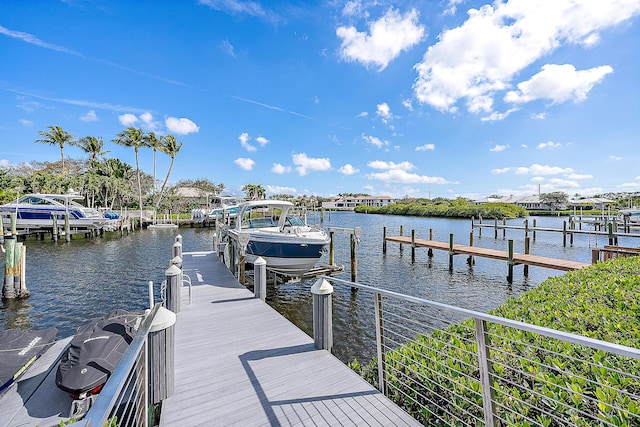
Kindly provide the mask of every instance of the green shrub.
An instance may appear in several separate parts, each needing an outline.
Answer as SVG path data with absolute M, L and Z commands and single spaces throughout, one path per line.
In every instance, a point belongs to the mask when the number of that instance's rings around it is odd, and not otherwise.
M 493 385 L 495 403 L 510 409 L 500 415 L 510 425 L 530 425 L 530 419 L 542 425 L 557 425 L 549 412 L 577 426 L 597 425 L 594 419 L 608 425 L 625 426 L 637 425 L 640 418 L 640 403 L 632 397 L 640 395 L 640 360 L 622 357 L 516 329 L 490 323 L 486 326 L 491 348 L 490 356 L 495 374 Z M 615 259 L 557 277 L 550 278 L 534 289 L 492 311 L 493 315 L 572 333 L 634 348 L 640 348 L 640 257 Z M 458 425 L 479 424 L 471 420 L 483 420 L 482 403 L 473 320 L 468 320 L 425 335 L 420 335 L 410 342 L 387 353 L 385 369 L 389 396 L 414 417 L 427 425 Z M 373 360 L 366 366 L 358 368 L 365 379 L 374 385 L 378 385 L 377 361 Z M 618 394 L 613 388 L 627 391 Z

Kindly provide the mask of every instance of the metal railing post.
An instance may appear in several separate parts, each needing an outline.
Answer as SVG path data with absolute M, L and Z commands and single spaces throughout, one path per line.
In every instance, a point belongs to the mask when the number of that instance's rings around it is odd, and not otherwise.
M 493 405 L 493 392 L 491 386 L 492 367 L 489 358 L 489 351 L 486 342 L 487 337 L 486 328 L 486 321 L 474 317 L 475 329 L 475 337 L 477 341 L 480 381 L 482 392 L 484 415 L 485 426 L 492 427 L 497 423 L 496 416 Z
M 379 388 L 382 393 L 386 395 L 386 383 L 384 363 L 384 341 L 383 324 L 382 301 L 382 297 L 380 293 L 374 291 L 374 308 L 376 332 L 376 342 L 378 365 L 378 374 Z

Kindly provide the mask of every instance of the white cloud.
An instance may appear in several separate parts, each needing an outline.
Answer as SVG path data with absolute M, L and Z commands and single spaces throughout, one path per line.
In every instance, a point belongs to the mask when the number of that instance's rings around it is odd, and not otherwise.
M 243 170 L 252 170 L 252 169 L 255 164 L 255 163 L 252 159 L 248 158 L 238 158 L 233 162 Z
M 344 7 L 343 8 L 342 12 L 343 16 L 355 16 L 360 14 L 362 9 L 361 1 L 359 0 L 352 0 L 346 2 Z
M 389 141 L 383 140 L 377 137 L 372 136 L 362 135 L 362 137 L 366 142 L 379 148 L 389 145 Z
M 600 66 L 585 70 L 577 71 L 573 65 L 569 64 L 558 65 L 547 64 L 542 67 L 542 71 L 535 75 L 530 80 L 517 84 L 518 90 L 507 92 L 504 99 L 507 102 L 520 104 L 539 99 L 550 99 L 554 104 L 569 101 L 580 102 L 585 100 L 589 91 L 597 84 L 601 82 L 606 75 L 613 72 L 613 68 L 609 66 Z
M 86 113 L 86 114 L 81 116 L 80 119 L 81 121 L 86 122 L 93 122 L 98 121 L 98 118 L 95 112 L 95 110 L 91 110 Z
M 539 175 L 543 176 L 563 174 L 573 174 L 573 168 L 563 168 L 555 166 L 541 165 L 537 164 L 533 164 L 528 167 L 510 167 L 492 170 L 492 173 L 497 174 L 501 174 L 505 173 L 512 172 L 518 175 Z
M 489 151 L 494 152 L 500 152 L 510 148 L 510 145 L 508 144 L 504 144 L 506 145 L 497 145 L 490 149 Z
M 199 133 L 199 127 L 191 120 L 186 118 L 182 118 L 168 117 L 165 121 L 165 125 L 170 132 L 180 135 L 184 135 L 192 133 Z
M 382 103 L 377 105 L 377 115 L 382 118 L 382 119 L 384 123 L 388 123 L 393 117 L 393 115 L 391 114 L 389 105 L 385 102 Z
M 493 112 L 488 115 L 481 118 L 481 121 L 485 122 L 490 121 L 497 121 L 502 120 L 509 116 L 512 113 L 518 111 L 518 109 L 516 108 L 511 108 L 503 113 Z
M 294 195 L 297 194 L 297 189 L 293 187 L 279 186 L 266 185 L 265 188 L 266 192 L 270 194 L 290 194 Z
M 546 113 L 544 112 L 540 113 L 533 113 L 529 116 L 533 119 L 538 120 L 542 120 L 546 118 Z
M 278 174 L 282 174 L 287 173 L 291 171 L 291 167 L 289 166 L 284 166 L 278 163 L 274 163 L 272 166 L 271 172 Z
M 413 107 L 412 100 L 410 99 L 405 99 L 402 101 L 402 105 L 410 111 L 413 111 Z
M 550 186 L 554 189 L 558 189 L 557 190 L 565 188 L 579 188 L 580 186 L 578 182 L 563 179 L 555 178 L 550 178 L 545 185 L 545 187 Z
M 253 152 L 257 150 L 257 148 L 247 142 L 251 139 L 248 134 L 249 133 L 243 132 L 244 133 L 240 134 L 238 138 L 241 144 L 241 146 L 249 152 Z
M 293 162 L 296 166 L 296 170 L 300 176 L 305 176 L 308 172 L 319 171 L 323 171 L 327 170 L 331 168 L 331 164 L 329 158 L 313 158 L 307 157 L 306 153 L 301 153 L 292 155 Z
M 264 137 L 262 136 L 260 136 L 256 138 L 256 142 L 262 147 L 266 146 L 270 141 Z
M 138 117 L 133 114 L 127 113 L 118 116 L 118 119 L 121 124 L 126 127 L 129 127 L 134 126 L 138 121 Z
M 359 169 L 358 169 L 354 167 L 350 164 L 346 164 L 337 170 L 345 176 L 353 175 L 359 172 Z
M 356 116 L 358 117 L 362 117 L 363 118 L 367 117 L 369 113 L 365 111 L 360 113 Z
M 413 184 L 451 184 L 447 180 L 441 177 L 422 176 L 414 173 L 409 173 L 405 170 L 397 169 L 394 169 L 383 172 L 367 174 L 368 179 L 378 180 L 386 182 Z
M 33 121 L 25 119 L 20 119 L 19 122 L 22 125 L 26 127 L 29 127 L 33 125 Z
M 236 57 L 235 54 L 233 45 L 226 39 L 222 41 L 221 45 L 221 49 L 225 52 L 230 56 L 234 58 Z
M 354 27 L 338 27 L 335 34 L 341 39 L 340 56 L 347 61 L 359 62 L 366 66 L 377 66 L 379 71 L 384 70 L 391 61 L 399 56 L 401 52 L 409 49 L 424 39 L 425 35 L 425 28 L 418 23 L 419 13 L 414 8 L 403 16 L 391 7 L 379 20 L 369 23 L 369 33 L 360 32 Z
M 568 44 L 592 45 L 598 32 L 628 20 L 640 13 L 640 2 L 618 2 L 555 0 L 542 1 L 510 0 L 486 5 L 468 11 L 469 18 L 461 26 L 443 31 L 439 36 L 439 41 L 428 49 L 421 62 L 415 66 L 418 76 L 414 88 L 417 99 L 442 111 L 456 112 L 458 100 L 466 100 L 468 111 L 490 113 L 492 109 L 491 100 L 497 92 L 507 90 L 513 77 L 521 74 L 524 69 L 561 46 Z M 587 91 L 588 84 L 577 87 L 572 82 L 562 81 L 570 86 L 540 93 L 553 94 L 554 99 L 564 99 L 565 95 L 582 96 Z M 596 78 L 591 75 L 586 80 L 595 84 Z M 602 69 L 595 74 L 603 74 L 607 69 Z
M 622 160 L 623 158 L 619 156 L 613 155 L 609 155 L 609 160 L 616 161 Z
M 561 147 L 561 144 L 550 141 L 547 142 L 538 144 L 537 148 L 540 149 L 546 149 L 544 148 L 552 149 L 556 149 Z
M 390 169 L 394 169 L 408 171 L 415 169 L 415 166 L 411 163 L 407 161 L 399 163 L 389 162 L 379 160 L 375 160 L 370 162 L 367 164 L 370 168 L 382 170 Z
M 415 151 L 431 151 L 435 150 L 435 145 L 433 144 L 425 144 L 421 146 L 417 146 L 415 149 Z

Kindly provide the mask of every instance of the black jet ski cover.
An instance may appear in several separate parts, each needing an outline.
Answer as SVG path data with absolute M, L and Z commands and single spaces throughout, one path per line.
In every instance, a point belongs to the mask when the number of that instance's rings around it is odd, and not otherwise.
M 57 387 L 73 395 L 78 396 L 86 392 L 97 393 L 106 382 L 132 341 L 142 320 L 142 313 L 133 313 L 122 310 L 116 310 L 103 317 L 93 319 L 88 323 L 78 328 L 77 333 L 70 343 L 68 348 L 62 358 L 56 374 L 56 383 Z
M 26 371 L 29 366 L 39 357 L 53 344 L 53 340 L 59 330 L 55 328 L 40 330 L 8 330 L 0 332 L 0 395 Z

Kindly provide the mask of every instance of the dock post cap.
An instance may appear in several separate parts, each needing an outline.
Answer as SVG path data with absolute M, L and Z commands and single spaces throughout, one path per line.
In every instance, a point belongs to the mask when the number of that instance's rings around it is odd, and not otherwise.
M 178 234 L 175 239 L 176 241 L 177 242 L 183 243 L 182 242 L 182 235 L 180 234 Z
M 254 261 L 254 265 L 258 265 L 258 266 L 262 265 L 266 265 L 267 263 L 265 259 L 261 257 L 259 257 Z
M 176 323 L 176 314 L 170 310 L 166 308 L 161 306 L 158 310 L 152 322 L 149 332 L 157 332 L 168 328 L 172 326 Z
M 325 279 L 318 279 L 311 288 L 311 292 L 316 295 L 325 295 L 333 293 L 334 290 L 332 285 Z
M 181 257 L 180 256 L 176 256 L 170 260 L 170 263 L 173 265 L 180 265 L 182 262 L 183 261 Z
M 181 247 L 182 245 L 182 243 L 178 241 L 176 241 L 173 245 L 173 247 Z
M 174 264 L 173 264 L 166 270 L 165 275 L 168 276 L 172 276 L 181 274 L 181 269 Z
M 355 237 L 359 239 L 361 237 L 362 233 L 362 228 L 358 226 L 354 228 L 354 233 Z

